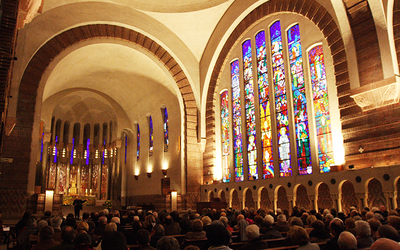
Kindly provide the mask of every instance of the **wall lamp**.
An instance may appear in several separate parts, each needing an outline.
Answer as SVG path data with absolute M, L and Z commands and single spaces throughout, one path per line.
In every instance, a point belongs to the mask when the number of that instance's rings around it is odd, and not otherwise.
M 165 177 L 167 174 L 167 169 L 162 169 L 162 173 Z
M 149 172 L 147 174 L 148 179 L 149 178 L 151 178 L 151 174 L 153 173 Z
M 138 180 L 139 176 L 140 175 L 134 175 L 135 180 Z

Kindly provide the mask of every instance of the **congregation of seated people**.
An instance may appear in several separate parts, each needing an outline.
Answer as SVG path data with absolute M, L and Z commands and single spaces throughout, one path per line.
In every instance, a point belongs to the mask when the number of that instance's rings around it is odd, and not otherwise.
M 128 210 L 127 214 L 122 215 L 116 210 L 111 213 L 106 209 L 98 212 L 90 213 L 84 213 L 81 220 L 76 220 L 73 214 L 69 214 L 65 217 L 48 212 L 42 217 L 38 218 L 29 212 L 25 213 L 23 217 L 15 226 L 17 241 L 16 250 L 72 250 L 76 249 L 127 250 L 145 249 L 172 250 L 238 250 L 278 249 L 285 250 L 353 250 L 360 249 L 383 250 L 388 249 L 393 250 L 400 249 L 399 237 L 400 229 L 400 209 L 389 211 L 383 206 L 370 208 L 365 208 L 360 211 L 351 206 L 349 213 L 339 212 L 334 209 L 307 210 L 300 208 L 294 207 L 292 213 L 282 209 L 272 210 L 247 208 L 240 210 L 230 208 L 218 210 L 209 208 L 196 212 L 188 211 L 184 213 L 161 211 Z

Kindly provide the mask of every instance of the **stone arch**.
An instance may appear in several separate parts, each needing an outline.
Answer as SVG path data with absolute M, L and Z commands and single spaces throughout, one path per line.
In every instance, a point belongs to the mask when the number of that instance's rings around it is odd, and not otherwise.
M 356 195 L 355 191 L 354 186 L 350 181 L 346 180 L 339 184 L 339 197 L 341 206 L 341 210 L 347 214 L 350 212 L 350 207 L 352 206 L 356 206 L 354 207 L 358 208 L 359 201 Z
M 221 202 L 226 202 L 226 200 L 225 191 L 221 190 L 218 192 L 218 196 Z
M 210 202 L 211 202 L 214 197 L 214 192 L 211 190 L 210 190 L 207 195 L 207 201 Z
M 329 187 L 326 183 L 322 182 L 316 186 L 317 194 L 317 209 L 319 210 L 320 208 L 329 209 L 332 207 L 333 207 L 333 202 L 331 196 Z
M 241 204 L 239 199 L 237 190 L 233 189 L 231 192 L 231 196 L 230 199 L 231 203 L 231 207 L 235 209 L 240 209 L 238 210 L 242 209 Z
M 269 198 L 269 194 L 267 188 L 263 187 L 261 187 L 258 192 L 259 208 L 261 209 L 265 209 L 266 211 L 272 208 L 271 206 L 272 204 Z
M 253 198 L 251 189 L 247 188 L 244 191 L 244 201 L 245 207 L 252 208 L 256 208 L 255 203 Z
M 382 189 L 382 185 L 380 181 L 375 178 L 373 178 L 367 181 L 367 203 L 369 207 L 378 207 L 382 205 L 386 206 L 386 199 Z
M 394 208 L 395 208 L 399 207 L 400 201 L 400 196 L 399 198 L 400 190 L 400 176 L 398 176 L 394 181 L 394 200 L 393 198 L 395 205 L 394 203 Z
M 216 105 L 215 101 L 217 100 L 215 91 L 222 72 L 223 66 L 227 64 L 227 59 L 237 41 L 248 28 L 264 17 L 279 12 L 289 12 L 299 14 L 311 20 L 322 32 L 327 42 L 333 56 L 333 63 L 336 81 L 336 85 L 344 89 L 350 89 L 350 82 L 347 64 L 347 58 L 344 43 L 339 29 L 329 12 L 320 4 L 315 0 L 311 0 L 303 4 L 303 1 L 299 1 L 294 6 L 288 2 L 276 1 L 268 1 L 262 4 L 249 13 L 234 29 L 221 50 L 211 74 L 206 103 L 205 104 L 206 109 L 205 113 L 210 114 L 206 116 L 205 128 L 215 128 L 215 111 Z M 212 130 L 207 130 L 207 144 L 206 148 L 203 169 L 210 169 L 214 167 L 215 161 L 215 157 L 212 151 L 216 148 L 215 141 L 215 132 Z M 349 93 L 342 93 L 338 101 L 341 101 L 354 103 L 353 99 L 349 97 Z M 359 109 L 359 107 L 354 108 Z
M 18 144 L 21 151 L 25 152 L 23 156 L 16 157 L 12 164 L 21 168 L 29 169 L 31 150 L 33 125 L 34 121 L 37 91 L 43 74 L 52 61 L 63 51 L 67 48 L 81 41 L 97 38 L 112 38 L 122 40 L 133 43 L 143 48 L 162 62 L 175 81 L 181 93 L 184 103 L 185 120 L 184 121 L 184 132 L 187 140 L 187 144 L 193 145 L 197 145 L 197 110 L 195 96 L 187 76 L 181 67 L 169 52 L 156 42 L 149 37 L 139 32 L 121 26 L 105 24 L 90 24 L 72 28 L 61 33 L 55 36 L 38 49 L 29 62 L 21 78 L 18 96 L 16 116 L 18 120 L 14 129 L 19 137 L 9 137 L 4 139 L 4 145 L 11 145 Z M 200 197 L 201 169 L 197 171 L 192 171 L 187 173 L 187 178 L 191 180 L 187 185 L 187 204 L 189 208 L 194 208 Z M 184 162 L 187 164 L 197 161 L 197 158 L 185 153 L 187 158 Z M 16 154 L 11 150 L 4 150 L 3 154 L 12 156 Z M 17 141 L 23 141 L 26 143 L 21 144 Z M 24 131 L 24 133 L 17 133 L 19 131 Z
M 294 196 L 296 200 L 296 204 L 295 205 L 299 208 L 303 207 L 307 210 L 310 210 L 311 208 L 311 203 L 307 193 L 307 190 L 305 186 L 301 184 L 298 184 L 294 189 Z
M 283 211 L 285 210 L 289 211 L 289 201 L 287 197 L 286 189 L 281 185 L 277 187 L 275 191 L 276 207 L 276 209 L 279 208 Z

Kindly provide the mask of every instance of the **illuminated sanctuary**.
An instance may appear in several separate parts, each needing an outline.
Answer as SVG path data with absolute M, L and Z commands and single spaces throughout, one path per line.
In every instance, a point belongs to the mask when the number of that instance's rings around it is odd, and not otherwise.
M 295 206 L 309 209 L 334 207 L 341 211 L 348 211 L 351 205 L 358 208 L 384 205 L 391 209 L 399 207 L 400 180 L 400 0 L 213 0 L 209 1 L 195 0 L 99 0 L 3 0 L 1 4 L 0 29 L 0 82 L 2 118 L 0 182 L 0 208 L 5 218 L 18 218 L 27 210 L 40 214 L 49 208 L 56 214 L 78 197 L 87 200 L 86 206 L 99 206 L 109 199 L 117 210 L 129 207 L 152 205 L 157 209 L 178 210 L 197 209 L 198 203 L 219 200 L 236 209 L 247 207 L 290 210 Z

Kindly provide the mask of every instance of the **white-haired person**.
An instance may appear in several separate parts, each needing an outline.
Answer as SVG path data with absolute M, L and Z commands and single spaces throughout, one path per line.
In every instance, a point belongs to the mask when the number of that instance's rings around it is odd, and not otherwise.
M 356 250 L 357 248 L 357 240 L 356 238 L 351 232 L 347 231 L 343 231 L 339 236 L 338 240 L 338 244 L 341 250 Z
M 240 249 L 245 250 L 260 250 L 265 249 L 268 247 L 266 241 L 260 238 L 259 228 L 257 225 L 253 224 L 248 226 L 247 226 L 245 230 L 247 238 L 248 238 L 248 243 L 247 243 Z
M 367 248 L 371 246 L 374 241 L 371 236 L 371 231 L 370 226 L 368 222 L 361 220 L 359 220 L 355 222 L 356 235 L 357 241 L 357 248 Z

